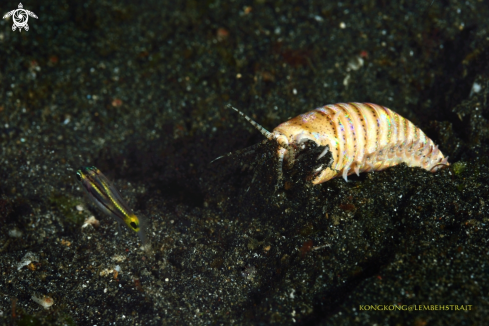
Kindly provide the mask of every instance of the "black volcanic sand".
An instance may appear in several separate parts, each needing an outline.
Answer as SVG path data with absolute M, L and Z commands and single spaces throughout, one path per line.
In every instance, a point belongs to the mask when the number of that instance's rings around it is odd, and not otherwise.
M 12 32 L 12 19 L 0 21 L 0 323 L 4 325 L 139 325 L 261 324 L 382 325 L 481 325 L 489 321 L 489 213 L 489 4 L 485 1 L 412 1 L 284 2 L 258 0 L 254 2 L 186 1 L 174 6 L 148 1 L 110 3 L 95 1 L 31 1 L 23 4 L 40 18 L 29 18 L 30 31 Z M 423 129 L 449 158 L 452 166 L 435 173 L 402 165 L 384 171 L 353 176 L 347 184 L 341 177 L 314 187 L 307 183 L 300 169 L 287 171 L 285 186 L 275 193 L 276 161 L 270 158 L 250 169 L 250 164 L 276 148 L 265 146 L 254 155 L 209 162 L 220 155 L 258 143 L 264 137 L 225 105 L 231 102 L 269 130 L 290 118 L 324 104 L 350 101 L 378 103 L 393 109 Z M 142 251 L 136 233 L 118 232 L 115 220 L 96 209 L 86 198 L 74 175 L 79 166 L 97 166 L 115 185 L 136 213 L 147 218 L 153 253 Z M 55 304 L 46 310 L 32 300 L 31 295 L 50 295 Z M 81 226 L 90 215 L 101 221 L 99 227 Z M 0 4 L 2 15 L 19 5 L 11 1 Z M 37 256 L 29 265 L 18 265 L 27 252 Z M 420 305 L 457 305 L 433 312 Z M 392 310 L 395 304 L 414 311 Z

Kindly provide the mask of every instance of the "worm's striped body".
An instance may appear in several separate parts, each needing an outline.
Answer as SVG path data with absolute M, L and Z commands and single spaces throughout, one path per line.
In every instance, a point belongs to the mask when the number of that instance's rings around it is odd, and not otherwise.
M 402 163 L 406 164 L 411 167 L 419 167 L 433 172 L 445 165 L 449 165 L 445 157 L 428 137 L 408 120 L 387 108 L 379 105 L 368 103 L 339 103 L 324 106 L 298 116 L 277 126 L 273 131 L 269 132 L 238 110 L 233 108 L 243 116 L 259 130 L 269 140 L 278 142 L 277 156 L 279 161 L 278 172 L 279 183 L 281 182 L 283 160 L 290 168 L 300 152 L 305 149 L 305 142 L 310 141 L 324 149 L 318 158 L 318 160 L 331 151 L 332 161 L 328 164 L 323 164 L 311 171 L 313 184 L 319 184 L 341 175 L 347 182 L 347 176 L 354 173 L 358 174 L 362 172 L 377 171 Z

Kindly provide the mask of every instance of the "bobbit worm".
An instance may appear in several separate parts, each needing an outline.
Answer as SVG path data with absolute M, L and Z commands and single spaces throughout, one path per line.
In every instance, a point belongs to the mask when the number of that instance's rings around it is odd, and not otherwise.
M 271 133 L 236 108 L 228 106 L 239 113 L 267 138 L 262 144 L 269 142 L 274 142 L 279 146 L 275 154 L 278 160 L 277 172 L 278 176 L 278 186 L 282 183 L 284 162 L 290 169 L 301 152 L 308 150 L 307 142 L 323 149 L 317 158 L 318 163 L 329 151 L 332 159 L 328 162 L 320 164 L 311 171 L 312 184 L 319 184 L 339 176 L 343 177 L 346 182 L 349 174 L 382 170 L 403 163 L 410 167 L 419 167 L 432 172 L 450 164 L 432 140 L 427 137 L 424 132 L 409 121 L 386 107 L 370 103 L 338 103 L 324 106 L 298 116 L 278 125 Z M 216 160 L 226 156 L 252 153 L 260 144 L 216 158 Z

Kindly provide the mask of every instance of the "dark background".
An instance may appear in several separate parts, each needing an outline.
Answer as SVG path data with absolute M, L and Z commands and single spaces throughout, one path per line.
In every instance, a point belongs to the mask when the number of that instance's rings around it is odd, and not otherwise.
M 54 325 L 247 324 L 309 324 L 464 325 L 483 324 L 489 320 L 488 286 L 489 124 L 489 4 L 485 1 L 269 1 L 180 1 L 177 5 L 161 1 L 23 1 L 24 8 L 35 13 L 39 19 L 29 18 L 29 31 L 12 32 L 12 18 L 0 21 L 0 320 L 5 325 Z M 325 104 L 351 101 L 376 103 L 389 107 L 417 125 L 449 156 L 450 167 L 434 174 L 402 165 L 377 173 L 365 173 L 346 184 L 341 177 L 313 187 L 303 183 L 275 192 L 274 160 L 246 169 L 259 157 L 228 158 L 209 164 L 214 157 L 258 143 L 263 137 L 224 105 L 232 103 L 269 130 L 290 118 Z M 74 173 L 80 166 L 96 166 L 111 180 L 138 215 L 147 217 L 154 253 L 140 251 L 136 234 L 118 231 L 114 220 L 98 211 L 83 195 Z M 360 311 L 360 305 L 473 305 L 465 311 Z M 44 311 L 30 296 L 49 295 L 56 303 Z M 38 255 L 37 261 L 18 269 L 19 263 L 28 251 Z M 86 218 L 93 215 L 101 222 L 99 228 L 81 227 Z M 2 1 L 1 14 L 17 8 L 18 2 Z M 251 183 L 254 170 L 259 176 Z M 111 272 L 118 265 L 120 273 Z

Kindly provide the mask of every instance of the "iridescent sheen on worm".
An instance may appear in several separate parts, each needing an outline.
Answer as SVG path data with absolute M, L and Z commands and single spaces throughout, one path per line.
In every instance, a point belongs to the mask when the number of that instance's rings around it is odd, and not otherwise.
M 324 106 L 298 116 L 277 126 L 271 133 L 236 108 L 229 106 L 240 114 L 267 138 L 267 142 L 272 141 L 278 144 L 276 155 L 278 159 L 277 173 L 279 185 L 283 179 L 282 173 L 284 161 L 289 168 L 293 166 L 298 154 L 306 149 L 305 142 L 310 141 L 324 149 L 317 158 L 319 160 L 330 152 L 333 161 L 328 164 L 322 164 L 313 170 L 311 179 L 313 184 L 319 184 L 339 176 L 343 177 L 346 182 L 349 174 L 382 170 L 403 163 L 411 167 L 419 167 L 432 172 L 450 164 L 432 140 L 427 137 L 424 132 L 409 121 L 386 107 L 370 103 L 339 103 Z M 238 152 L 252 153 L 259 144 Z M 234 155 L 230 153 L 218 158 Z

